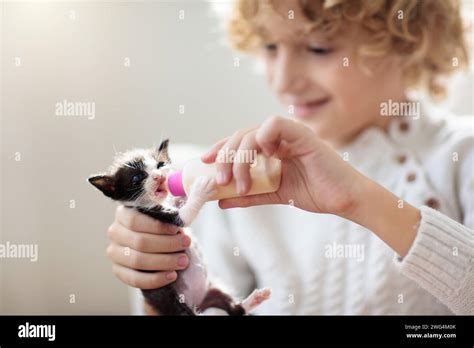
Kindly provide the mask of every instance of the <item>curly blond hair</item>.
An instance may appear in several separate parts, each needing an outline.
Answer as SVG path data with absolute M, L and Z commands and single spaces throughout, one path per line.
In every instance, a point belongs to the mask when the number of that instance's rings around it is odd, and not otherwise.
M 316 30 L 328 36 L 335 35 L 340 31 L 344 24 L 354 23 L 368 33 L 368 42 L 358 49 L 357 56 L 382 56 L 394 54 L 404 57 L 403 76 L 407 88 L 424 88 L 436 99 L 446 96 L 442 78 L 449 75 L 460 67 L 468 67 L 468 53 L 460 10 L 461 5 L 459 0 L 299 0 L 298 4 L 306 18 L 308 32 Z M 235 0 L 227 25 L 228 36 L 233 47 L 241 51 L 252 52 L 261 44 L 262 38 L 258 17 L 261 12 L 267 11 L 268 7 L 275 11 L 274 0 Z

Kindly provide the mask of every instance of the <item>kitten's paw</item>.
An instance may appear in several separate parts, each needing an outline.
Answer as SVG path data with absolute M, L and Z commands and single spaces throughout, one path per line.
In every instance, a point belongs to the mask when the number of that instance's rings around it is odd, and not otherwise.
M 201 176 L 197 178 L 196 178 L 192 185 L 191 190 L 195 195 L 198 195 L 205 198 L 209 198 L 217 192 L 215 179 L 213 177 L 205 176 Z
M 181 197 L 172 197 L 171 200 L 171 204 L 173 207 L 180 208 L 185 204 L 186 200 L 185 198 Z
M 259 305 L 263 302 L 270 298 L 271 292 L 271 290 L 267 288 L 263 288 L 265 289 L 257 289 L 252 292 L 252 294 L 247 297 L 241 304 L 244 309 L 247 312 L 245 313 L 249 313 L 253 310 Z

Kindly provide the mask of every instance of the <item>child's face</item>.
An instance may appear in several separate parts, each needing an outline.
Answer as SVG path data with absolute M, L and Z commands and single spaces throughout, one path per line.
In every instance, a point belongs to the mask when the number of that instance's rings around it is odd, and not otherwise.
M 353 27 L 329 41 L 317 33 L 304 35 L 299 33 L 304 29 L 302 13 L 295 10 L 295 20 L 282 18 L 273 13 L 263 14 L 263 30 L 267 33 L 261 53 L 265 66 L 268 83 L 278 98 L 285 106 L 294 105 L 294 116 L 311 127 L 320 137 L 338 146 L 348 141 L 369 125 L 379 125 L 385 128 L 389 121 L 388 117 L 380 117 L 380 103 L 389 99 L 395 100 L 403 100 L 404 94 L 400 65 L 396 58 L 366 58 L 362 61 L 372 72 L 371 78 L 356 61 L 356 50 L 364 41 L 364 36 Z M 276 3 L 286 5 L 286 9 L 280 6 L 279 13 L 288 13 L 288 9 L 294 9 L 298 6 L 291 7 L 292 1 Z

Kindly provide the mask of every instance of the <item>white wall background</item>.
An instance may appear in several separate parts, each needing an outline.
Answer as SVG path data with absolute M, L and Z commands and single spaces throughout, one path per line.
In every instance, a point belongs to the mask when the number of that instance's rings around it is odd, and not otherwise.
M 276 102 L 266 88 L 263 78 L 255 74 L 252 60 L 241 56 L 239 68 L 234 66 L 236 55 L 222 44 L 217 20 L 206 1 L 44 2 L 1 2 L 1 152 L 1 219 L 0 242 L 39 244 L 39 261 L 33 262 L 23 259 L 0 259 L 0 312 L 6 314 L 124 314 L 129 312 L 127 288 L 115 278 L 105 254 L 107 243 L 105 232 L 113 217 L 115 203 L 105 199 L 85 181 L 90 174 L 106 168 L 115 152 L 129 148 L 149 146 L 166 135 L 176 142 L 208 144 L 241 128 L 259 123 L 269 115 L 286 112 Z M 55 116 L 55 104 L 64 100 L 95 103 L 96 113 L 94 120 L 79 116 Z M 462 77 L 449 105 L 455 110 L 464 113 L 472 113 L 472 81 Z M 185 105 L 185 114 L 179 114 L 179 105 Z M 75 295 L 76 303 L 69 303 L 71 293 Z M 179 10 L 184 10 L 184 20 L 179 19 Z M 130 67 L 123 66 L 126 58 L 130 58 Z M 70 208 L 70 199 L 75 201 L 75 208 Z M 15 160 L 19 152 L 22 160 Z

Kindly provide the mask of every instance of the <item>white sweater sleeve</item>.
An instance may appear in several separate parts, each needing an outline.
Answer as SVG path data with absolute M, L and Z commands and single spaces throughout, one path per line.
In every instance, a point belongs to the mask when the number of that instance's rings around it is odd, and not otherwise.
M 431 293 L 441 302 L 447 306 L 456 314 L 474 314 L 474 206 L 473 202 L 474 192 L 474 152 L 471 148 L 466 159 L 459 168 L 456 184 L 458 188 L 457 199 L 462 209 L 462 224 L 437 211 L 425 206 L 420 207 L 421 219 L 419 228 L 413 244 L 408 253 L 402 260 L 397 257 L 396 261 L 402 273 L 415 281 L 422 287 Z
M 401 260 L 396 260 L 402 273 L 413 280 L 436 297 L 456 314 L 474 314 L 474 275 L 473 270 L 474 242 L 474 233 L 471 229 L 428 207 L 422 206 L 421 211 L 421 221 L 416 238 L 408 254 Z

